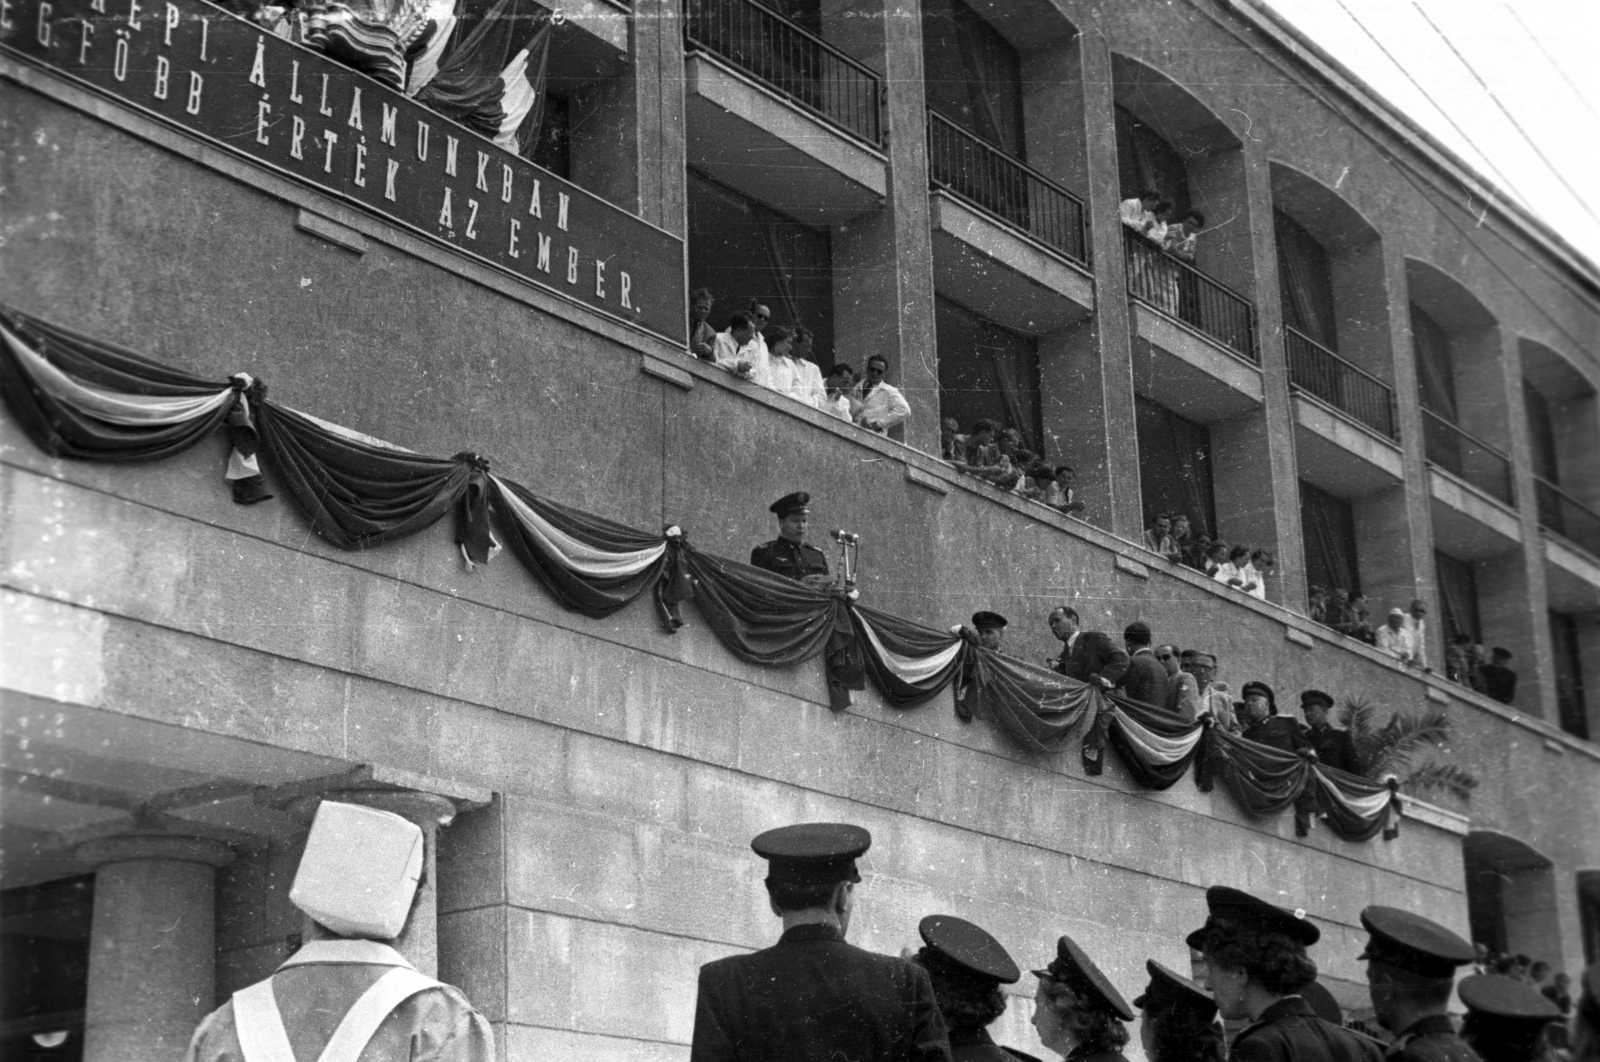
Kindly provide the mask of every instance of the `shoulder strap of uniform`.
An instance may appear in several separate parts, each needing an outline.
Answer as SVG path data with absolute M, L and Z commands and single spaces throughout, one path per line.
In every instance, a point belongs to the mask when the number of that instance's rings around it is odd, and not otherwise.
M 272 991 L 271 977 L 235 993 L 232 998 L 236 1031 L 245 1062 L 296 1062 Z
M 393 967 L 374 983 L 348 1011 L 319 1057 L 318 1062 L 356 1062 L 372 1037 L 389 1014 L 405 1000 L 422 991 L 439 986 L 438 982 L 412 969 Z

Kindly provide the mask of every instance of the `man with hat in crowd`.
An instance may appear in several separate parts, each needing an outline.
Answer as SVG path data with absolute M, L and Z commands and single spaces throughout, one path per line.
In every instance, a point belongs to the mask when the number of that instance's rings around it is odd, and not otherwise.
M 810 497 L 807 492 L 796 492 L 784 496 L 768 507 L 778 520 L 778 538 L 752 548 L 750 563 L 754 566 L 800 581 L 819 589 L 826 588 L 832 584 L 827 560 L 822 551 L 804 542 L 809 521 Z
M 1317 969 L 1305 950 L 1320 939 L 1320 930 L 1300 910 L 1290 911 L 1233 888 L 1214 886 L 1207 890 L 1208 916 L 1203 939 L 1209 986 L 1224 1019 L 1248 1018 L 1251 1022 L 1235 1038 L 1230 1056 L 1231 1062 L 1378 1062 L 1383 1053 L 1375 1042 L 1320 1018 L 1299 994 L 1302 988 L 1316 979 Z
M 1246 739 L 1270 746 L 1286 752 L 1299 753 L 1312 753 L 1312 746 L 1303 726 L 1296 720 L 1278 714 L 1274 692 L 1267 684 L 1257 681 L 1245 683 L 1242 690 L 1243 703 L 1234 705 L 1245 728 L 1242 735 Z
M 1463 979 L 1456 992 L 1467 1009 L 1460 1036 L 1484 1062 L 1532 1062 L 1541 1057 L 1546 1026 L 1561 1018 L 1560 1009 L 1529 982 L 1502 975 L 1475 975 Z
M 1146 967 L 1151 979 L 1144 993 L 1132 1001 L 1144 1013 L 1140 1024 L 1141 1044 L 1148 1062 L 1221 1062 L 1226 1051 L 1222 1027 L 1216 1022 L 1217 1006 L 1211 996 L 1198 985 L 1153 960 L 1147 960 Z
M 978 611 L 971 616 L 971 628 L 961 627 L 963 637 L 983 648 L 998 652 L 1002 651 L 1003 636 L 1009 621 L 1001 614 L 991 611 Z
M 1447 1011 L 1457 969 L 1474 961 L 1475 951 L 1471 944 L 1452 931 L 1424 917 L 1401 909 L 1374 905 L 1363 910 L 1359 917 L 1370 938 L 1360 959 L 1366 960 L 1369 989 L 1376 1019 L 1395 1036 L 1385 1058 L 1399 1062 L 1478 1062 L 1478 1056 L 1458 1037 Z
M 948 1031 L 953 1062 L 1039 1062 L 1033 1056 L 994 1043 L 986 1028 L 1005 1012 L 1007 1000 L 1000 986 L 1018 982 L 1021 970 L 997 940 L 975 924 L 950 915 L 929 915 L 919 923 L 919 933 L 925 945 L 912 960 L 928 972 L 939 1008 Z
M 357 805 L 325 801 L 319 805 L 288 899 L 311 919 L 311 938 L 268 978 L 238 992 L 202 1022 L 190 1042 L 188 1062 L 319 1059 L 323 1062 L 385 1062 L 399 1058 L 440 1062 L 492 1062 L 496 1055 L 490 1026 L 457 989 L 423 975 L 386 942 L 400 936 L 410 918 L 421 875 L 424 843 L 421 828 L 397 814 Z
M 1301 693 L 1301 707 L 1307 726 L 1307 735 L 1320 763 L 1353 774 L 1362 774 L 1362 769 L 1352 736 L 1348 731 L 1334 727 L 1329 721 L 1329 714 L 1334 705 L 1333 697 L 1321 690 L 1309 689 Z
M 1056 957 L 1045 970 L 1032 971 L 1039 980 L 1036 991 L 1033 1023 L 1042 1043 L 1072 1062 L 1127 1062 L 1120 1051 L 1130 1038 L 1124 1023 L 1134 1018 L 1133 1010 L 1110 981 L 1072 938 L 1061 936 L 1058 941 Z
M 855 862 L 871 845 L 870 833 L 861 827 L 835 823 L 811 823 L 771 829 L 755 838 L 751 848 L 770 864 L 766 883 L 771 911 L 783 920 L 784 932 L 775 946 L 707 963 L 700 971 L 690 1062 L 814 1062 L 826 1059 L 857 1059 L 878 1062 L 950 1062 L 950 1046 L 926 970 L 904 959 L 871 953 L 845 943 L 860 875 Z

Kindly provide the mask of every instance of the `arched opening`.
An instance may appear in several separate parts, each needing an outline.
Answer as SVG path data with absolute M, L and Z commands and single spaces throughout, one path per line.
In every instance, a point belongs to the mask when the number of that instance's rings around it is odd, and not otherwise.
M 1254 295 L 1253 262 L 1241 143 L 1228 126 L 1182 86 L 1137 59 L 1113 53 L 1112 64 L 1120 194 L 1125 200 L 1151 188 L 1172 200 L 1175 221 L 1194 210 L 1203 213 L 1206 223 L 1195 246 L 1194 267 L 1249 299 Z
M 1559 970 L 1564 964 L 1555 873 L 1551 860 L 1516 837 L 1488 831 L 1473 831 L 1463 840 L 1463 851 L 1470 925 L 1473 941 L 1496 953 L 1508 955 L 1525 954 L 1535 960 L 1544 960 Z

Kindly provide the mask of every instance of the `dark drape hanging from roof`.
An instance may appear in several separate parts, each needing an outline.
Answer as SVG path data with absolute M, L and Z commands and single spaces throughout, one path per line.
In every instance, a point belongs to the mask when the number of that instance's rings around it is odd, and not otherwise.
M 1352 595 L 1360 591 L 1353 517 L 1350 504 L 1323 491 L 1311 484 L 1301 481 L 1300 490 L 1307 581 L 1310 586 L 1348 590 Z

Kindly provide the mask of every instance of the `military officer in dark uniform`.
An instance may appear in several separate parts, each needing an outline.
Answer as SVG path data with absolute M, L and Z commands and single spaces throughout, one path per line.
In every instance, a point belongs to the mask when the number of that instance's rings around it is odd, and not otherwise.
M 1040 1062 L 1031 1055 L 995 1044 L 986 1029 L 1005 1012 L 1007 1001 L 1000 985 L 1017 983 L 1021 975 L 1018 966 L 996 939 L 975 924 L 950 915 L 930 915 L 920 922 L 919 933 L 925 944 L 913 960 L 928 971 L 936 998 L 949 1033 L 953 1062 Z
M 979 646 L 999 653 L 1002 649 L 1004 632 L 1009 623 L 1002 614 L 991 611 L 978 611 L 971 618 L 972 627 L 976 632 L 976 641 Z
M 1384 1055 L 1393 1062 L 1479 1062 L 1478 1056 L 1459 1038 L 1447 1011 L 1457 969 L 1474 961 L 1474 946 L 1443 926 L 1414 913 L 1390 907 L 1370 906 L 1362 911 L 1359 917 L 1370 938 L 1361 958 L 1368 962 L 1367 977 L 1376 1020 L 1396 1036 Z
M 1144 993 L 1133 1000 L 1133 1006 L 1141 1009 L 1143 1016 L 1140 1026 L 1141 1042 L 1148 1062 L 1221 1062 L 1227 1052 L 1222 1027 L 1216 1022 L 1217 1006 L 1211 996 L 1197 984 L 1152 960 L 1147 960 L 1146 966 L 1151 979 Z
M 754 566 L 821 588 L 831 584 L 828 562 L 823 552 L 804 542 L 810 511 L 810 495 L 804 491 L 785 495 L 768 508 L 778 519 L 779 530 L 777 538 L 752 548 L 750 563 Z
M 1045 970 L 1032 971 L 1039 978 L 1033 1022 L 1041 1041 L 1069 1062 L 1127 1062 L 1120 1049 L 1130 1040 L 1125 1022 L 1133 1019 L 1134 1011 L 1110 981 L 1071 938 L 1063 935 L 1058 941 L 1056 957 Z
M 910 961 L 864 951 L 845 942 L 859 875 L 855 860 L 871 846 L 867 830 L 847 824 L 815 823 L 773 829 L 756 837 L 751 847 L 770 863 L 766 883 L 772 912 L 783 919 L 784 931 L 778 943 L 764 950 L 714 961 L 701 967 L 690 1062 L 814 1062 L 831 1059 L 857 1059 L 878 1062 L 951 1062 L 949 1044 L 927 972 Z
M 1334 705 L 1333 697 L 1321 690 L 1309 689 L 1301 693 L 1301 709 L 1307 725 L 1307 734 L 1321 764 L 1354 774 L 1361 774 L 1361 766 L 1350 731 L 1335 728 L 1328 720 L 1329 712 Z
M 1484 1062 L 1532 1062 L 1542 1056 L 1544 1034 L 1549 1023 L 1563 1017 L 1558 1007 L 1527 982 L 1501 975 L 1476 975 L 1464 979 L 1456 990 L 1467 1010 L 1461 1031 L 1462 1038 Z
M 1383 1054 L 1376 1042 L 1319 1018 L 1298 992 L 1316 978 L 1316 967 L 1306 954 L 1306 948 L 1320 940 L 1320 930 L 1300 911 L 1288 911 L 1236 889 L 1215 885 L 1206 892 L 1210 911 L 1204 942 L 1210 988 L 1224 1019 L 1250 1018 L 1251 1023 L 1236 1036 L 1229 1058 L 1233 1062 L 1378 1062 Z

